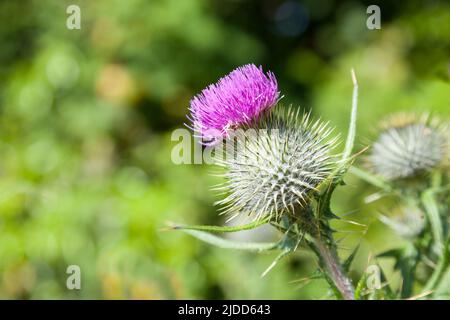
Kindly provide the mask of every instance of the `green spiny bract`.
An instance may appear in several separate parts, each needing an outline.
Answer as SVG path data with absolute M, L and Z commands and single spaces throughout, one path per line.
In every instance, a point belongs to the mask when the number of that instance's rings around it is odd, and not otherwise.
M 223 213 L 229 214 L 232 218 L 240 214 L 247 215 L 254 219 L 259 219 L 269 216 L 276 219 L 285 213 L 294 214 L 296 208 L 303 208 L 310 198 L 310 193 L 315 191 L 318 185 L 328 177 L 334 168 L 336 162 L 330 153 L 337 141 L 337 137 L 328 139 L 332 131 L 327 124 L 320 121 L 311 122 L 309 114 L 300 115 L 298 111 L 289 108 L 283 112 L 274 112 L 263 116 L 255 126 L 241 134 L 237 134 L 238 142 L 232 149 L 228 148 L 227 157 L 218 163 L 226 168 L 224 175 L 226 181 L 222 187 L 228 194 L 226 198 L 216 203 L 222 206 Z
M 422 172 L 426 172 L 445 162 L 448 150 L 448 141 L 445 127 L 439 125 L 436 121 L 432 121 L 426 116 L 419 117 L 411 115 L 399 115 L 386 122 L 383 130 L 374 144 L 368 160 L 373 171 L 381 176 L 391 180 L 412 177 Z

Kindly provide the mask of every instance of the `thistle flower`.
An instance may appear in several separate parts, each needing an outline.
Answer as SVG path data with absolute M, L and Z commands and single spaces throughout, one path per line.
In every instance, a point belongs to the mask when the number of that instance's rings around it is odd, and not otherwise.
M 250 122 L 254 119 L 259 117 L 262 112 L 271 108 L 277 103 L 279 97 L 279 93 L 276 79 L 273 73 L 269 72 L 265 74 L 260 66 L 259 68 L 252 64 L 248 64 L 236 69 L 226 76 L 220 79 L 216 84 L 212 84 L 191 100 L 190 105 L 192 128 L 203 140 L 207 144 L 213 144 L 228 136 L 230 131 Z
M 240 214 L 248 215 L 256 219 L 264 218 L 268 215 L 276 218 L 287 212 L 294 213 L 295 208 L 302 207 L 308 202 L 310 193 L 323 181 L 328 177 L 333 168 L 334 161 L 330 153 L 338 138 L 327 139 L 332 131 L 327 124 L 319 121 L 312 123 L 309 119 L 309 113 L 300 117 L 298 112 L 290 108 L 285 113 L 276 112 L 261 118 L 257 127 L 267 129 L 255 129 L 255 135 L 246 136 L 243 145 L 233 148 L 233 153 L 218 163 L 227 169 L 224 175 L 226 182 L 220 187 L 229 194 L 226 198 L 216 203 L 223 206 L 221 211 L 231 215 L 231 219 Z
M 371 167 L 374 172 L 388 179 L 392 180 L 402 178 L 412 177 L 422 172 L 428 171 L 444 162 L 446 158 L 448 150 L 448 134 L 437 120 L 430 120 L 427 115 L 421 116 L 402 114 L 393 116 L 382 124 L 383 130 L 374 144 L 368 160 Z

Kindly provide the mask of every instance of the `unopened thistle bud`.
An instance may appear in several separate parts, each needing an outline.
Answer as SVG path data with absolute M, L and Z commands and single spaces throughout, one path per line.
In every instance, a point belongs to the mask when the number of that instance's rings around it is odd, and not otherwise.
M 294 213 L 296 209 L 304 206 L 309 200 L 310 195 L 322 181 L 326 179 L 334 168 L 335 162 L 330 152 L 336 144 L 337 138 L 328 139 L 332 130 L 327 124 L 320 121 L 311 122 L 308 114 L 301 116 L 290 107 L 286 112 L 273 112 L 263 117 L 256 126 L 255 134 L 246 136 L 243 144 L 236 148 L 232 148 L 233 156 L 229 155 L 219 163 L 227 169 L 224 175 L 226 181 L 223 187 L 228 194 L 226 198 L 216 203 L 223 206 L 221 210 L 232 218 L 238 215 L 247 215 L 254 219 L 259 219 L 269 216 L 276 218 L 285 213 Z
M 438 123 L 438 120 L 432 120 L 427 116 L 420 116 L 405 114 L 400 114 L 392 117 L 382 124 L 382 131 L 373 146 L 371 154 L 368 159 L 372 170 L 377 174 L 391 180 L 412 177 L 424 172 L 426 172 L 440 165 L 445 163 L 448 155 L 448 132 L 446 127 Z

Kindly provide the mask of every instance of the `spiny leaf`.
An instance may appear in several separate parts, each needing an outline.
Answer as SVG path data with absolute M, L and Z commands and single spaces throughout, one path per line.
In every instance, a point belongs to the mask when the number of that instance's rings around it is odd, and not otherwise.
M 320 184 L 317 188 L 319 190 L 323 190 L 324 187 L 327 188 L 331 185 L 335 185 L 343 183 L 342 177 L 345 172 L 347 172 L 358 154 L 351 155 L 353 148 L 355 139 L 356 131 L 357 114 L 358 106 L 358 85 L 355 73 L 353 69 L 351 71 L 352 79 L 354 87 L 353 86 L 352 106 L 348 132 L 345 146 L 343 154 L 340 163 L 336 169 L 331 173 L 327 179 Z M 365 149 L 361 151 L 362 153 Z
M 396 297 L 389 284 L 386 277 L 384 272 L 380 265 L 377 264 L 378 267 L 380 271 L 380 279 L 383 284 L 385 284 L 383 287 L 383 289 L 388 299 L 395 299 Z
M 197 225 L 177 225 L 177 224 L 170 226 L 171 229 L 176 230 L 193 230 L 213 232 L 219 233 L 236 232 L 240 231 L 253 229 L 265 224 L 270 221 L 270 217 L 267 217 L 261 220 L 254 221 L 248 224 L 237 226 L 219 226 Z
M 377 257 L 391 257 L 396 258 L 400 256 L 400 249 L 392 249 L 385 251 L 377 255 Z
M 353 91 L 352 104 L 351 115 L 348 134 L 347 137 L 344 152 L 342 158 L 343 161 L 347 161 L 350 156 L 354 145 L 355 136 L 356 132 L 356 126 L 358 102 L 358 85 L 355 73 L 352 68 L 351 72 L 353 84 L 354 86 Z
M 416 267 L 419 260 L 419 253 L 415 247 L 411 244 L 407 244 L 405 248 L 390 250 L 378 255 L 378 257 L 391 257 L 395 259 L 395 263 L 394 268 L 400 271 L 403 281 L 401 291 L 401 297 L 404 298 L 411 296 L 414 280 L 414 276 Z
M 289 232 L 290 230 L 288 229 L 279 243 L 278 248 L 283 250 L 274 260 L 268 268 L 262 273 L 261 277 L 263 277 L 270 271 L 271 271 L 280 260 L 285 257 L 289 254 L 296 251 L 296 250 L 298 246 L 302 240 L 305 234 L 305 233 L 299 234 L 301 235 L 297 238 L 292 237 Z
M 284 249 L 274 260 L 265 271 L 261 274 L 261 279 L 263 276 L 264 278 L 266 274 L 272 270 L 279 261 L 290 253 L 293 252 L 289 249 Z
M 316 269 L 310 276 L 306 277 L 296 280 L 295 280 L 290 283 L 295 283 L 307 281 L 319 279 L 323 279 L 323 274 L 321 270 L 320 269 Z
M 347 258 L 344 262 L 342 266 L 345 273 L 348 273 L 350 269 L 351 264 L 353 261 L 360 246 L 360 244 L 358 244 L 352 252 Z
M 355 290 L 355 299 L 358 300 L 362 300 L 365 292 L 367 279 L 368 275 L 366 272 L 364 272 L 357 284 Z
M 260 252 L 270 250 L 279 249 L 279 242 L 272 243 L 262 242 L 239 242 L 226 239 L 219 237 L 207 232 L 195 230 L 181 229 L 180 230 L 200 240 L 215 246 L 225 249 L 231 249 Z

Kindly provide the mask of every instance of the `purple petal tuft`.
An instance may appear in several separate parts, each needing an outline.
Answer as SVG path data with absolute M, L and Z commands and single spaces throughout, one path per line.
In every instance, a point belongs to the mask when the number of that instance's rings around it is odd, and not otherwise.
M 190 105 L 192 128 L 202 139 L 211 141 L 211 144 L 227 137 L 229 131 L 244 124 L 248 123 L 259 116 L 261 112 L 269 109 L 277 103 L 279 96 L 277 81 L 274 74 L 271 72 L 264 73 L 261 67 L 257 67 L 253 64 L 248 64 L 236 69 L 226 76 L 222 78 L 216 83 L 209 86 L 191 100 Z

